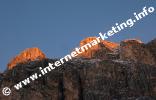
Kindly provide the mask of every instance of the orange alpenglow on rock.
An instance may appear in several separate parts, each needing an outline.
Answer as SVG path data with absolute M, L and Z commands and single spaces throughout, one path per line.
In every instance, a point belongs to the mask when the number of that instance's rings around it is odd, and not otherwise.
M 7 67 L 8 65 L 8 69 L 12 69 L 14 67 L 18 64 L 21 63 L 25 63 L 29 61 L 41 60 L 46 58 L 45 54 L 38 48 L 34 47 L 35 48 L 28 48 L 23 51 L 18 55 L 11 60 L 8 64 Z
M 79 57 L 90 58 L 94 57 L 97 52 L 102 49 L 105 48 L 109 51 L 113 51 L 115 49 L 120 45 L 116 43 L 115 43 L 100 39 L 100 43 L 96 45 L 95 46 L 90 48 L 86 51 L 80 54 Z M 97 37 L 89 37 L 87 38 L 86 38 L 80 42 L 80 47 L 94 40 L 96 40 Z

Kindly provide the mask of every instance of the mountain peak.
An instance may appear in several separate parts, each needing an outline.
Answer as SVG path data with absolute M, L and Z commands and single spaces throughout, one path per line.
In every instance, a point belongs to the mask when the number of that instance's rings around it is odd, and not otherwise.
M 7 67 L 8 65 L 8 69 L 12 69 L 14 67 L 18 64 L 21 63 L 25 63 L 29 61 L 40 60 L 47 58 L 46 57 L 44 53 L 38 48 L 36 47 L 32 47 L 34 48 L 28 48 L 23 51 L 12 59 L 8 64 Z
M 80 57 L 89 58 L 93 58 L 99 50 L 104 49 L 106 49 L 106 51 L 111 52 L 115 51 L 113 50 L 115 49 L 120 45 L 117 43 L 112 42 L 105 40 L 100 39 L 100 43 L 97 45 L 96 45 L 88 50 L 79 55 Z M 96 39 L 98 37 L 89 37 L 87 38 L 83 39 L 85 40 L 80 41 L 80 47 L 81 47 L 86 44 Z

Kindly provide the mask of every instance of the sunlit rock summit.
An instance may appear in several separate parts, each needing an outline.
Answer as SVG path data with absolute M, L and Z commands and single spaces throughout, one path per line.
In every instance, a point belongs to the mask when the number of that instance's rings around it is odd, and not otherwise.
M 17 65 L 17 64 L 22 63 L 26 63 L 30 61 L 38 60 L 42 60 L 46 58 L 45 54 L 38 48 L 34 47 L 35 48 L 30 48 L 26 49 L 23 51 L 18 55 L 11 60 L 8 64 L 8 69 L 11 69 Z
M 119 44 L 117 43 L 112 42 L 105 40 L 100 39 L 101 42 L 97 45 L 96 45 L 83 53 L 79 55 L 80 57 L 87 58 L 94 58 L 98 56 L 102 58 L 102 57 L 104 58 L 107 56 L 105 55 L 107 51 L 107 53 L 109 53 L 113 52 L 118 48 Z M 90 42 L 91 42 L 91 41 L 96 39 L 96 37 L 90 37 L 86 38 L 84 40 L 80 41 L 80 47 Z M 100 54 L 101 53 L 103 54 Z

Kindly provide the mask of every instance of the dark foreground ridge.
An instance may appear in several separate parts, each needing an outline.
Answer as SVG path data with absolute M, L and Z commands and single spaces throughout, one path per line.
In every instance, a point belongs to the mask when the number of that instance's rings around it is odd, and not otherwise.
M 42 77 L 17 91 L 12 87 L 16 84 L 34 73 L 39 71 L 38 67 L 43 66 L 41 67 L 46 67 L 50 61 L 52 63 L 57 59 L 46 59 L 39 61 L 32 61 L 25 64 L 19 64 L 11 70 L 7 70 L 0 75 L 0 84 L 1 90 L 6 86 L 11 87 L 12 93 L 11 95 L 7 97 L 0 93 L 0 100 L 156 100 L 156 39 L 146 44 L 144 44 L 136 40 L 128 40 L 120 42 L 120 46 L 111 51 L 106 49 L 108 48 L 103 46 L 103 48 L 99 50 L 99 52 L 95 51 L 94 55 L 92 55 L 92 58 L 85 58 L 81 57 L 73 59 L 70 61 L 59 67 Z

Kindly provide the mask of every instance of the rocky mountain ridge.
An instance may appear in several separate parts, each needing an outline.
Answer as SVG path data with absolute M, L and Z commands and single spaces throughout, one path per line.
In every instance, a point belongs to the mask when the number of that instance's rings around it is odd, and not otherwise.
M 50 61 L 52 63 L 57 59 L 50 59 L 46 58 L 41 60 L 28 61 L 27 63 L 20 63 L 11 69 L 6 71 L 0 75 L 1 79 L 0 84 L 1 89 L 6 86 L 11 87 L 12 93 L 10 96 L 5 96 L 2 94 L 0 94 L 0 100 L 156 100 L 156 38 L 149 43 L 145 44 L 135 39 L 131 39 L 123 41 L 119 44 L 115 44 L 114 49 L 110 49 L 111 45 L 105 45 L 105 43 L 112 44 L 115 43 L 104 41 L 106 42 L 98 45 L 93 51 L 89 51 L 85 56 L 81 55 L 62 65 L 61 66 L 35 81 L 19 90 L 18 91 L 13 88 L 13 85 L 17 84 L 20 81 L 28 77 L 34 73 L 39 71 L 38 66 L 46 67 Z M 84 40 L 85 43 L 87 43 L 87 41 Z

